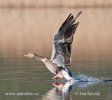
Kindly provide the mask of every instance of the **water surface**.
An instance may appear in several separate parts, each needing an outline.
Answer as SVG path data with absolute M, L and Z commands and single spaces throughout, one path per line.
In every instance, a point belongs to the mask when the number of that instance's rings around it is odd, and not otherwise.
M 100 99 L 101 100 L 111 100 L 112 96 L 111 94 L 112 92 L 112 83 L 92 83 L 84 82 L 68 83 L 62 81 L 62 82 L 57 83 L 51 79 L 53 76 L 45 67 L 42 63 L 33 59 L 31 59 L 25 58 L 21 56 L 17 56 L 7 57 L 0 56 L 0 98 L 6 100 L 32 100 L 30 99 L 37 100 L 66 100 L 73 100 L 77 99 L 80 100 L 87 100 L 87 99 L 91 100 L 95 99 L 94 100 Z M 84 74 L 100 79 L 111 79 L 112 73 L 112 62 L 106 61 L 75 61 L 72 63 L 72 67 L 69 69 L 73 70 L 71 71 L 78 75 L 80 74 Z

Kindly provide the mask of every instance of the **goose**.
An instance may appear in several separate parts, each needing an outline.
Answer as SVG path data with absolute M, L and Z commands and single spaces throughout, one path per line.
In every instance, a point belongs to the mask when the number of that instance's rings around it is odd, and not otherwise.
M 81 10 L 80 13 L 79 11 L 75 17 L 70 13 L 69 15 L 63 23 L 59 29 L 57 34 L 54 37 L 53 43 L 52 54 L 50 59 L 46 57 L 43 57 L 35 53 L 29 53 L 23 56 L 27 57 L 37 59 L 43 62 L 49 71 L 54 74 L 54 77 L 51 79 L 60 79 L 65 78 L 67 80 L 73 80 L 74 78 L 72 73 L 69 68 L 71 65 L 71 46 L 73 41 L 73 37 L 76 30 L 79 24 L 80 23 L 75 21 L 82 12 Z

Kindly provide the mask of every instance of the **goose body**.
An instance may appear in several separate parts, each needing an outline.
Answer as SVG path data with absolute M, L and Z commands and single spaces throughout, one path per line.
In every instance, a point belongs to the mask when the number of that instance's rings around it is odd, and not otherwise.
M 55 75 L 53 78 L 54 79 L 61 78 L 65 78 L 67 80 L 72 80 L 74 79 L 72 73 L 68 67 L 72 66 L 71 65 L 71 46 L 73 41 L 73 37 L 77 27 L 78 27 L 79 23 L 80 22 L 75 22 L 77 18 L 82 12 L 80 11 L 75 17 L 71 14 L 69 15 L 60 28 L 58 32 L 54 37 L 53 43 L 53 47 L 52 52 L 51 59 L 46 58 L 38 55 L 39 54 L 33 53 L 29 53 L 26 55 L 24 56 L 37 59 L 42 61 L 45 65 L 49 71 Z

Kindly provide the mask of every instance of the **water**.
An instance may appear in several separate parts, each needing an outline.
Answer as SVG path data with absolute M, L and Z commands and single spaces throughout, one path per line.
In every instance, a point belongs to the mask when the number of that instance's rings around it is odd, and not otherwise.
M 24 58 L 23 56 L 18 56 L 6 57 L 0 56 L 0 98 L 3 100 L 20 100 L 18 99 L 25 100 L 32 100 L 30 99 L 37 100 L 76 100 L 74 99 L 83 100 L 88 100 L 86 99 L 93 100 L 98 100 L 96 99 L 105 100 L 111 100 L 112 96 L 111 94 L 112 92 L 112 83 L 107 82 L 105 83 L 99 82 L 101 83 L 95 82 L 67 82 L 59 80 L 57 83 L 51 79 L 53 76 L 45 67 L 42 63 L 33 59 Z M 75 74 L 80 76 L 81 78 L 81 74 L 85 74 L 92 77 L 99 79 L 112 79 L 112 66 L 112 62 L 106 61 L 75 61 L 72 63 L 72 67 L 70 68 Z

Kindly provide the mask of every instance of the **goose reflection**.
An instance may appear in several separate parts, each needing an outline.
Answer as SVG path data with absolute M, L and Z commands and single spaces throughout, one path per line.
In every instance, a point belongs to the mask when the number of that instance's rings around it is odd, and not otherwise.
M 53 86 L 55 86 L 44 95 L 43 96 L 43 100 L 73 100 L 70 91 L 71 93 L 72 88 L 75 87 L 82 88 L 82 89 L 87 87 L 90 86 L 91 86 L 98 83 L 99 82 L 84 82 L 72 81 L 69 81 L 65 82 L 65 84 L 56 82 L 57 83 L 53 83 Z

